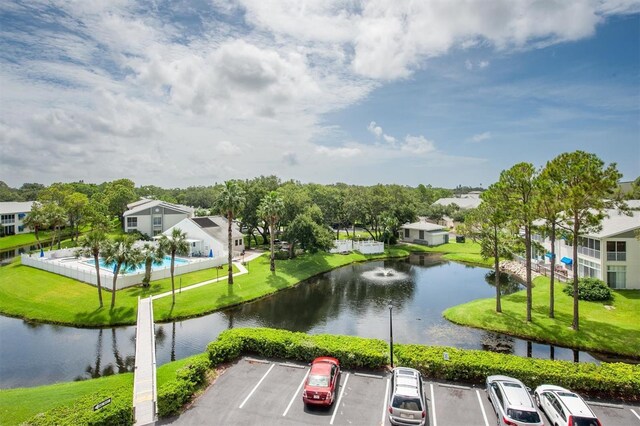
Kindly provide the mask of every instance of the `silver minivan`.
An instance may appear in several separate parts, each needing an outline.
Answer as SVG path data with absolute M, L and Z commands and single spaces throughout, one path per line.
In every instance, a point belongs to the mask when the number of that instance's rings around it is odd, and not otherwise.
M 497 375 L 487 377 L 486 382 L 486 389 L 489 399 L 493 406 L 498 418 L 498 425 L 511 426 L 544 426 L 540 415 L 536 409 L 528 388 L 519 380 L 507 376 Z
M 417 370 L 405 367 L 398 367 L 393 370 L 391 380 L 391 391 L 388 404 L 389 420 L 392 425 L 416 425 L 421 426 L 425 424 L 427 407 L 423 390 L 423 383 L 421 375 Z

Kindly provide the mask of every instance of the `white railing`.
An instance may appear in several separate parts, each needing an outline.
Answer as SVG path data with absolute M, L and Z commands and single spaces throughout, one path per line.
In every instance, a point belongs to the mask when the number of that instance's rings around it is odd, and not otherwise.
M 384 253 L 384 244 L 385 243 L 371 240 L 366 241 L 354 241 L 354 250 L 360 251 L 363 254 L 367 254 Z
M 330 251 L 330 253 L 338 253 L 349 252 L 353 250 L 353 241 L 351 240 L 334 240 L 334 246 Z
M 97 286 L 97 276 L 94 267 L 89 265 L 78 266 L 77 262 L 63 263 L 66 256 L 60 256 L 52 257 L 57 252 L 45 252 L 45 257 L 38 257 L 25 254 L 21 255 L 22 264 L 61 275 L 96 286 Z M 205 269 L 212 268 L 223 265 L 226 261 L 226 253 L 221 253 L 225 255 L 211 258 L 206 258 L 190 259 L 189 263 L 175 266 L 174 276 Z M 144 271 L 139 273 L 119 275 L 116 284 L 116 290 L 118 290 L 136 285 L 141 283 L 144 276 Z M 105 271 L 100 273 L 100 277 L 101 285 L 108 290 L 112 290 L 113 274 Z M 170 266 L 164 268 L 152 270 L 152 279 L 156 280 L 171 277 Z M 47 253 L 50 257 L 46 257 Z

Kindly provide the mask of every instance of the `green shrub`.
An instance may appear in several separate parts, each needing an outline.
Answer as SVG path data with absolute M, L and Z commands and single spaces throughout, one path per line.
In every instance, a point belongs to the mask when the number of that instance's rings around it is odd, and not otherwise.
M 568 361 L 560 361 L 537 359 L 477 350 L 465 350 L 448 347 L 433 347 L 418 345 L 394 345 L 394 354 L 399 365 L 416 368 L 428 378 L 482 384 L 489 375 L 500 374 L 516 377 L 532 388 L 544 383 L 562 386 L 578 392 L 600 397 L 619 398 L 630 400 L 640 400 L 640 366 L 621 363 L 603 363 L 599 365 L 591 363 L 575 363 Z M 449 353 L 449 361 L 444 360 L 444 352 Z
M 213 363 L 230 361 L 240 356 L 242 352 L 252 353 L 269 358 L 278 358 L 309 362 L 319 356 L 333 356 L 339 359 L 343 368 L 380 368 L 388 364 L 388 347 L 386 343 L 380 340 L 363 338 L 352 336 L 318 335 L 310 335 L 281 330 L 261 328 L 235 329 L 227 330 L 220 334 L 218 340 L 209 344 L 208 349 L 210 358 Z
M 88 395 L 75 401 L 74 405 L 67 405 L 38 414 L 23 424 L 36 426 L 53 425 L 68 426 L 77 425 L 103 426 L 116 425 L 133 425 L 132 393 L 132 389 L 128 388 L 119 391 L 113 394 L 103 391 Z M 112 398 L 111 403 L 96 411 L 93 410 L 94 405 L 108 398 Z
M 158 411 L 159 417 L 167 417 L 179 413 L 180 408 L 191 398 L 193 394 L 206 380 L 206 374 L 211 364 L 206 355 L 193 360 L 192 362 L 176 371 L 176 379 L 166 383 L 158 389 Z
M 578 289 L 578 299 L 588 301 L 603 301 L 612 299 L 611 289 L 600 279 L 588 277 L 579 278 Z M 563 288 L 563 292 L 569 296 L 573 296 L 573 286 L 570 284 Z

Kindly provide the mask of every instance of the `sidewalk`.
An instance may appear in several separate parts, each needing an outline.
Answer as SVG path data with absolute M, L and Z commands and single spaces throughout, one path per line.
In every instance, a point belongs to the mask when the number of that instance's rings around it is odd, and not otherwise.
M 242 263 L 241 260 L 244 258 L 245 263 L 250 261 L 260 256 L 266 252 L 247 251 L 244 256 L 234 259 L 233 263 L 240 271 L 232 275 L 235 277 L 248 273 L 248 271 Z M 182 292 L 197 288 L 220 281 L 228 279 L 226 273 L 225 275 L 216 279 L 208 280 L 203 282 L 197 283 L 187 287 L 183 287 L 180 292 Z M 154 300 L 173 295 L 171 291 L 167 292 L 158 294 L 151 297 L 153 301 Z

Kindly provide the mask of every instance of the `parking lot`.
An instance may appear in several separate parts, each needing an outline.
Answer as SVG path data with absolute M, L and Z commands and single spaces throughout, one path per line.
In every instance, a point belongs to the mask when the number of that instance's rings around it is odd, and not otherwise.
M 342 371 L 335 404 L 329 409 L 305 407 L 301 398 L 303 383 L 310 368 L 306 364 L 282 363 L 250 358 L 243 358 L 227 370 L 216 381 L 184 414 L 163 424 L 186 425 L 218 424 L 223 425 L 237 424 L 272 425 L 389 425 L 386 408 L 390 384 L 388 373 L 371 374 L 366 372 Z M 496 424 L 496 416 L 483 388 L 425 381 L 424 390 L 428 405 L 428 425 L 435 426 L 477 425 L 487 426 Z M 640 407 L 614 404 L 590 405 L 605 426 L 640 426 Z

